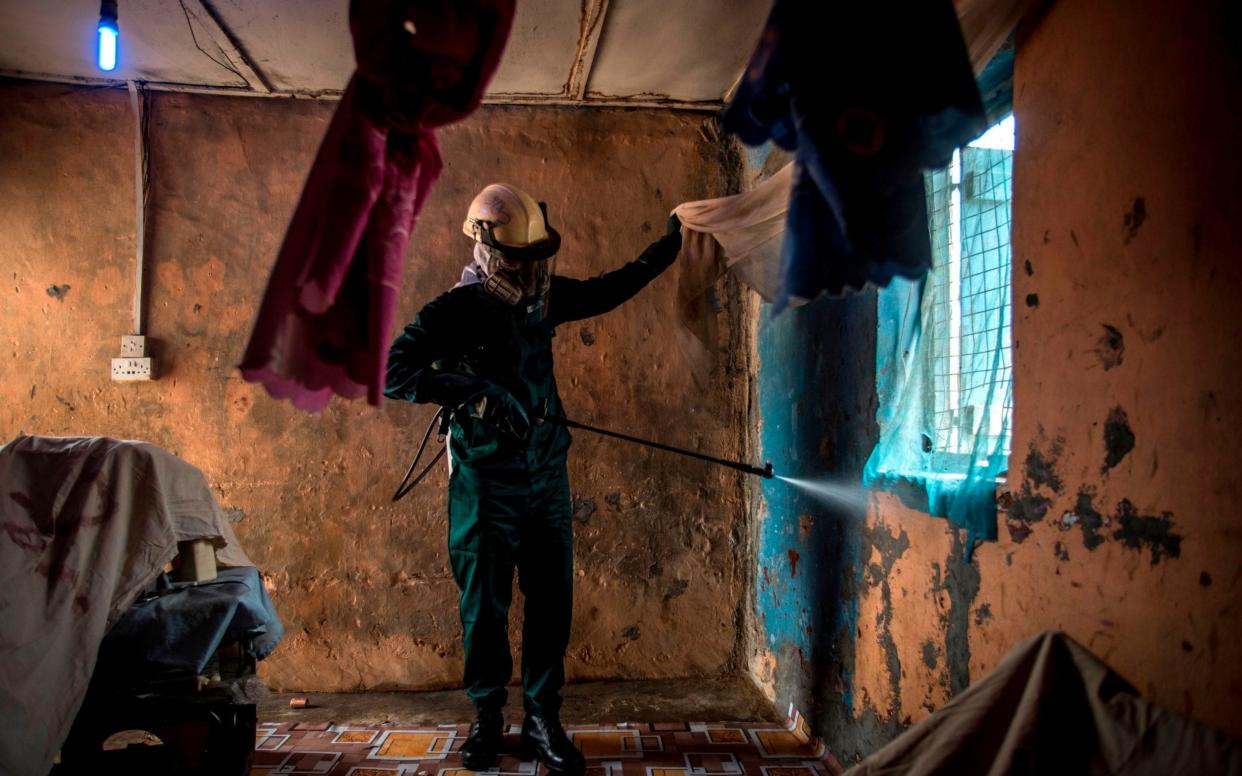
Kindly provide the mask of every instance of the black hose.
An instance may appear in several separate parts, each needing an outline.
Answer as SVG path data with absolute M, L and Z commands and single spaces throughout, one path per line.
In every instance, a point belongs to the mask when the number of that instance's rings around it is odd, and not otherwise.
M 447 411 L 441 408 L 433 417 L 423 437 L 416 454 L 397 489 L 392 496 L 392 501 L 396 502 L 405 496 L 429 474 L 432 468 L 445 453 L 446 445 L 442 445 L 440 449 L 431 460 L 412 481 L 410 479 L 418 464 L 423 454 L 434 428 L 441 423 Z

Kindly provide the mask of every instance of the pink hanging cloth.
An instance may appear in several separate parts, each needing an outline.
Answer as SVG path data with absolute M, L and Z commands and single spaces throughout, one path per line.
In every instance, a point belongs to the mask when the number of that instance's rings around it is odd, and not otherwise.
M 351 0 L 350 21 L 357 66 L 320 147 L 277 258 L 240 369 L 244 380 L 263 384 L 270 395 L 308 411 L 322 411 L 334 393 L 350 400 L 366 397 L 373 406 L 382 403 L 390 331 L 400 285 L 405 248 L 419 212 L 443 165 L 433 129 L 461 119 L 476 109 L 499 62 L 512 23 L 515 0 Z

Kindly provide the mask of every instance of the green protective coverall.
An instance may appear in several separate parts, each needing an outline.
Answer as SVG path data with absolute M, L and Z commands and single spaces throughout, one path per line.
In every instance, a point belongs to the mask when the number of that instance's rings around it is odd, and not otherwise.
M 558 325 L 606 313 L 631 298 L 672 263 L 681 245 L 678 234 L 654 242 L 639 258 L 614 271 L 586 280 L 552 276 L 544 320 L 527 322 L 524 307 L 505 304 L 487 293 L 481 283 L 457 287 L 427 304 L 390 348 L 385 394 L 390 398 L 439 404 L 450 408 L 449 550 L 453 575 L 460 592 L 459 604 L 464 643 L 464 681 L 468 695 L 480 711 L 502 707 L 513 668 L 507 629 L 514 570 L 525 599 L 522 659 L 523 702 L 528 712 L 555 717 L 559 712 L 564 675 L 563 660 L 571 630 L 573 564 L 571 502 L 566 462 L 571 437 L 562 425 L 534 422 L 524 441 L 498 430 L 495 425 L 461 408 L 483 394 L 493 400 L 507 390 L 533 422 L 537 417 L 565 417 L 553 373 L 552 337 Z

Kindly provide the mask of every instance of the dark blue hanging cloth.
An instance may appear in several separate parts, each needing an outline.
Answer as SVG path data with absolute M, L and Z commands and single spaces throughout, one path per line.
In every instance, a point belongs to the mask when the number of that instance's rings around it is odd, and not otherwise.
M 824 292 L 835 295 L 870 284 L 885 286 L 896 276 L 918 279 L 930 268 L 931 256 L 922 171 L 948 165 L 954 149 L 986 131 L 987 120 L 951 0 L 860 1 L 823 3 L 812 0 L 777 0 L 735 96 L 722 115 L 723 126 L 750 146 L 770 141 L 794 153 L 795 171 L 782 254 L 782 283 L 774 308 L 779 313 L 792 297 L 811 299 Z

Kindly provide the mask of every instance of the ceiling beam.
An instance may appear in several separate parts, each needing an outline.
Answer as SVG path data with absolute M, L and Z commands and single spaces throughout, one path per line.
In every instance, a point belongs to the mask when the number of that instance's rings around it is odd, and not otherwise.
M 230 62 L 240 77 L 248 83 L 250 89 L 262 93 L 270 93 L 274 91 L 273 86 L 254 63 L 245 50 L 243 45 L 220 15 L 211 4 L 210 0 L 181 0 L 182 8 L 200 22 L 212 40 Z
M 521 94 L 484 95 L 483 104 L 488 105 L 538 106 L 555 107 L 602 107 L 651 108 L 711 112 L 719 111 L 722 103 L 718 100 L 706 101 L 690 101 L 649 96 L 621 97 L 603 97 L 571 98 L 561 95 Z
M 573 100 L 581 100 L 585 98 L 589 80 L 604 25 L 605 18 L 609 9 L 610 0 L 584 0 L 580 17 L 580 32 L 575 56 L 565 88 L 565 95 Z
M 499 93 L 485 95 L 482 102 L 486 105 L 501 105 L 547 107 L 652 108 L 705 112 L 719 111 L 721 105 L 720 100 L 702 101 L 686 101 L 651 96 L 570 98 L 563 94 L 518 94 Z M 218 86 L 146 81 L 140 81 L 143 88 L 150 91 L 220 96 L 335 101 L 340 99 L 342 92 L 336 89 L 320 90 L 273 91 L 264 92 L 238 86 Z M 0 70 L 0 77 L 71 85 L 75 86 L 126 89 L 127 80 L 69 76 Z
M 249 86 L 232 86 L 153 81 L 134 79 L 142 88 L 150 91 L 227 96 L 297 99 L 308 99 L 339 100 L 342 93 L 340 89 L 279 91 L 253 89 Z M 128 80 L 115 79 L 0 70 L 0 78 L 5 78 L 71 85 L 81 87 L 126 88 Z
M 745 76 L 749 64 L 747 64 L 738 74 L 722 97 L 722 102 L 727 105 L 732 102 Z

